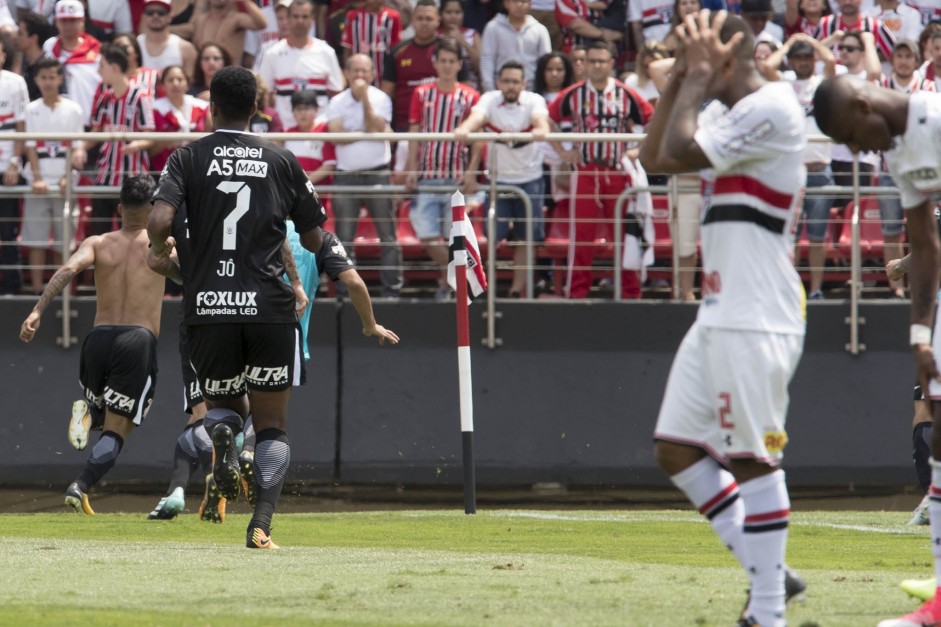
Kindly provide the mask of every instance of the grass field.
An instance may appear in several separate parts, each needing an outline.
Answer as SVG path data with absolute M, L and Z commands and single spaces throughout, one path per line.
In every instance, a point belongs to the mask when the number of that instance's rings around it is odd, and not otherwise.
M 285 550 L 265 553 L 242 548 L 247 515 L 230 515 L 223 526 L 201 523 L 190 513 L 172 521 L 148 521 L 140 514 L 106 514 L 88 518 L 70 514 L 0 515 L 0 625 L 71 624 L 98 625 L 602 625 L 641 626 L 734 625 L 744 600 L 745 576 L 700 517 L 685 511 L 527 511 L 497 510 L 466 516 L 459 512 L 413 511 L 277 515 L 272 537 Z M 874 626 L 880 619 L 906 613 L 917 605 L 896 587 L 900 579 L 931 576 L 932 566 L 927 528 L 905 527 L 906 514 L 875 512 L 806 512 L 793 514 L 788 561 L 809 583 L 806 599 L 788 609 L 789 626 Z

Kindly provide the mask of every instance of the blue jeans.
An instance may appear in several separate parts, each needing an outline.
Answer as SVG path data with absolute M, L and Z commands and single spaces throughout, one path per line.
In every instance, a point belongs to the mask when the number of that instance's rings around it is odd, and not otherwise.
M 495 243 L 502 241 L 508 237 L 516 241 L 526 242 L 526 215 L 523 201 L 518 197 L 502 197 L 498 196 L 495 207 L 496 219 L 495 235 L 492 239 Z M 534 242 L 542 242 L 545 238 L 543 214 L 544 178 L 540 178 L 524 183 L 506 183 L 521 188 L 531 201 L 532 211 L 532 229 Z M 489 207 L 489 195 L 484 205 Z
M 813 196 L 805 195 L 803 206 L 803 220 L 806 224 L 808 241 L 817 242 L 823 242 L 826 238 L 829 221 L 830 209 L 833 203 L 833 199 L 826 196 Z M 833 184 L 833 176 L 829 165 L 826 169 L 816 172 L 807 172 L 806 189 L 817 188 Z

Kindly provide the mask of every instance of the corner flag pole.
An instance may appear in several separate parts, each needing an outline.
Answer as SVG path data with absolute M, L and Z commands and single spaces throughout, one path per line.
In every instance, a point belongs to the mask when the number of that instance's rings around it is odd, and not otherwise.
M 473 451 L 473 415 L 472 386 L 469 329 L 467 267 L 467 254 L 465 232 L 465 204 L 464 197 L 458 190 L 451 197 L 452 215 L 451 243 L 455 273 L 456 309 L 460 412 L 462 439 L 464 489 L 464 504 L 465 514 L 476 514 L 476 498 L 475 467 Z

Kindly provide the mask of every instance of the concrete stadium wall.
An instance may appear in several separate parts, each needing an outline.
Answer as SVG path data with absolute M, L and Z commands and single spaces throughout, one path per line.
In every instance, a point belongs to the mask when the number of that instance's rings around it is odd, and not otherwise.
M 503 345 L 493 351 L 482 346 L 485 306 L 479 302 L 470 308 L 478 484 L 492 486 L 552 481 L 573 485 L 665 485 L 651 455 L 651 433 L 674 352 L 695 315 L 695 306 L 665 303 L 571 303 L 509 302 L 499 304 L 498 334 Z M 380 348 L 373 339 L 363 337 L 353 306 L 324 300 L 314 303 L 308 385 L 296 390 L 291 403 L 292 478 L 354 483 L 460 484 L 462 475 L 453 305 L 419 302 L 375 303 L 377 319 L 402 337 L 400 346 Z M 848 305 L 840 302 L 811 303 L 805 353 L 793 385 L 785 465 L 792 485 L 906 484 L 915 480 L 910 457 L 913 368 L 907 346 L 908 306 L 887 301 L 864 305 L 861 337 L 868 350 L 855 357 L 846 352 Z M 80 344 L 63 351 L 55 342 L 61 327 L 53 305 L 33 343 L 24 346 L 16 336 L 33 303 L 32 298 L 0 300 L 2 375 L 0 379 L 0 483 L 63 485 L 78 473 L 88 453 L 73 450 L 64 437 L 72 401 L 81 395 L 77 380 Z M 164 301 L 156 399 L 142 428 L 132 435 L 110 480 L 167 481 L 175 438 L 184 424 L 178 343 L 178 302 Z M 94 301 L 77 299 L 73 333 L 80 341 L 93 325 Z

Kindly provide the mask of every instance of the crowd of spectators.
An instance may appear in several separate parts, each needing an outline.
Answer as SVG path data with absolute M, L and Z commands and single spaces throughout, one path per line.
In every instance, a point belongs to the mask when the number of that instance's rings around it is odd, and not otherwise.
M 642 132 L 668 75 L 677 44 L 671 30 L 684 16 L 706 7 L 740 13 L 756 34 L 755 60 L 768 80 L 788 80 L 808 112 L 808 132 L 817 132 L 808 108 L 821 77 L 845 72 L 902 92 L 941 86 L 941 0 L 679 0 L 273 0 L 18 0 L 0 5 L 0 131 L 84 130 L 181 132 L 213 130 L 207 100 L 211 78 L 222 67 L 236 63 L 254 69 L 259 82 L 258 111 L 249 123 L 251 132 L 454 131 L 462 127 L 494 132 L 541 129 L 598 133 Z M 397 146 L 383 141 L 327 144 L 315 139 L 287 142 L 315 182 L 376 188 L 398 180 L 415 195 L 404 198 L 413 229 L 436 267 L 445 265 L 449 204 L 435 188 L 445 185 L 464 188 L 472 206 L 486 178 L 526 185 L 536 203 L 536 240 L 544 236 L 543 213 L 570 223 L 563 296 L 587 297 L 594 286 L 592 269 L 598 237 L 611 237 L 610 221 L 623 218 L 628 236 L 650 245 L 644 228 L 614 213 L 614 201 L 623 189 L 643 181 L 667 182 L 638 170 L 635 145 L 623 142 L 543 143 L 533 147 L 504 142 L 489 156 L 480 143 L 456 141 Z M 101 142 L 0 142 L 4 186 L 31 185 L 30 199 L 0 197 L 0 293 L 22 291 L 20 250 L 27 250 L 30 268 L 61 252 L 61 207 L 42 198 L 58 198 L 68 176 L 77 184 L 119 186 L 125 177 L 143 171 L 158 172 L 179 142 L 139 141 Z M 350 248 L 362 207 L 367 209 L 381 243 L 381 294 L 396 297 L 403 286 L 402 255 L 395 230 L 403 199 L 391 196 L 338 194 L 327 202 L 339 240 Z M 831 210 L 847 200 L 807 194 L 804 218 L 810 258 L 810 298 L 823 298 L 823 268 L 832 238 Z M 682 229 L 673 236 L 681 251 L 681 297 L 694 299 L 697 223 L 708 196 L 708 173 L 703 173 L 701 194 L 685 194 L 676 205 Z M 848 184 L 853 157 L 845 146 L 810 144 L 806 156 L 809 188 Z M 116 227 L 115 200 L 97 197 L 83 204 L 77 239 Z M 901 256 L 902 220 L 896 202 L 880 201 L 888 259 Z M 502 210 L 498 234 L 518 241 L 523 234 L 519 207 Z M 866 183 L 891 184 L 880 172 L 880 155 L 866 154 L 859 163 Z M 625 271 L 624 297 L 640 296 L 641 273 Z M 28 272 L 30 291 L 42 290 L 42 271 Z M 526 108 L 523 117 L 495 111 L 495 104 Z M 521 274 L 515 274 L 509 293 L 522 293 Z M 435 295 L 450 297 L 443 274 Z M 527 120 L 522 128 L 499 120 Z M 895 294 L 904 295 L 904 285 L 893 283 Z M 508 86 L 522 73 L 523 86 Z M 680 184 L 695 185 L 698 177 L 686 178 Z

